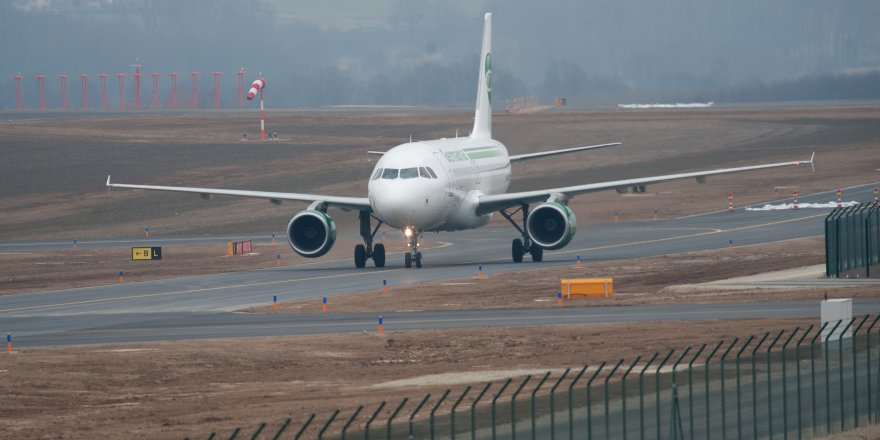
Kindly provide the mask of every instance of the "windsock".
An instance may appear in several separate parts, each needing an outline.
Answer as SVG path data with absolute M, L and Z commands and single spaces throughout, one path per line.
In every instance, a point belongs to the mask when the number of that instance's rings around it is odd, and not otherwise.
M 262 90 L 266 86 L 266 82 L 264 78 L 258 78 L 253 82 L 249 91 L 247 95 L 247 100 L 253 100 L 257 93 Z

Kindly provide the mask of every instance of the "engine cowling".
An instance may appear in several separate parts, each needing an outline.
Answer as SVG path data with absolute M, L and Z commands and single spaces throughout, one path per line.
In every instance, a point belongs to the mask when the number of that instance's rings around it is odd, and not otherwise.
M 316 258 L 324 255 L 332 248 L 336 239 L 336 225 L 332 218 L 325 213 L 317 210 L 306 210 L 298 213 L 290 220 L 287 229 L 288 240 L 291 247 L 297 254 L 309 258 Z
M 566 206 L 557 202 L 546 202 L 538 206 L 529 213 L 526 223 L 527 233 L 534 243 L 545 249 L 553 250 L 562 248 L 570 242 L 576 233 L 576 215 Z

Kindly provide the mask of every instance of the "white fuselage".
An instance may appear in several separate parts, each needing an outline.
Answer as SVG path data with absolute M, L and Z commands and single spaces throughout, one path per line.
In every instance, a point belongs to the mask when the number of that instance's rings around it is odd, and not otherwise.
M 507 150 L 503 144 L 493 139 L 468 137 L 414 142 L 400 145 L 386 152 L 376 164 L 368 185 L 369 201 L 376 216 L 386 224 L 398 229 L 411 228 L 417 231 L 450 231 L 476 228 L 487 224 L 491 219 L 491 214 L 475 215 L 479 195 L 505 193 L 510 183 L 510 163 Z

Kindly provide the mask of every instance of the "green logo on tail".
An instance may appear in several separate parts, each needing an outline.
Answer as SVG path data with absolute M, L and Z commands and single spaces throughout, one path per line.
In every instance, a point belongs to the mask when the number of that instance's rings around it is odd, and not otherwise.
M 491 67 L 491 54 L 487 53 L 485 58 L 484 67 L 484 72 L 485 80 L 489 101 L 489 105 L 491 108 L 491 97 L 492 91 L 491 80 L 492 76 Z

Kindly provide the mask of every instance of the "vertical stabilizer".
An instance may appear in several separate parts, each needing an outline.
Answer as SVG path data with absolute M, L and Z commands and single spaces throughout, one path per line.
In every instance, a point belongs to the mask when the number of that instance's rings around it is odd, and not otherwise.
M 492 70 L 491 53 L 492 13 L 486 13 L 484 19 L 484 27 L 481 52 L 475 115 L 475 120 L 471 136 L 475 138 L 491 138 L 492 134 L 492 118 L 491 95 Z

